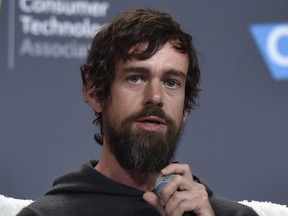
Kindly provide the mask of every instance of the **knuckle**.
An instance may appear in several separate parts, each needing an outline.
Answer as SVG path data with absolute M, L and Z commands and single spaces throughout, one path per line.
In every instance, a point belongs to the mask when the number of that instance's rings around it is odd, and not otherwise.
M 173 195 L 175 197 L 173 198 L 177 200 L 181 199 L 181 194 L 179 192 L 175 191 Z
M 188 170 L 190 170 L 190 166 L 187 164 L 183 164 L 183 169 L 187 171 Z
M 208 198 L 207 194 L 203 194 L 199 196 L 198 199 L 199 203 L 204 204 L 209 202 L 209 198 Z
M 204 192 L 207 193 L 206 188 L 203 184 L 199 184 L 199 189 Z

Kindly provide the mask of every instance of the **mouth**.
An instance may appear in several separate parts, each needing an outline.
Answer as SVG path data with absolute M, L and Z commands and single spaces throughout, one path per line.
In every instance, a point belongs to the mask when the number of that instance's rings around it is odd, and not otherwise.
M 165 120 L 162 119 L 156 116 L 150 116 L 148 117 L 143 117 L 139 119 L 137 119 L 137 122 L 143 123 L 149 125 L 158 125 L 163 124 L 161 125 L 166 125 L 166 124 Z
M 139 127 L 144 130 L 151 131 L 157 131 L 161 130 L 166 127 L 166 121 L 156 116 L 147 116 L 149 117 L 144 117 L 137 119 L 136 124 L 137 122 L 138 127 Z

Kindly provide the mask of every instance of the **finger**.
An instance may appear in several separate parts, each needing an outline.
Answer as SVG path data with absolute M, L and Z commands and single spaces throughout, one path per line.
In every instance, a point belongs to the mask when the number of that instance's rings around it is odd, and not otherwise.
M 197 190 L 198 186 L 196 182 L 195 182 L 189 178 L 176 174 L 175 174 L 171 180 L 165 185 L 163 187 L 160 192 L 160 196 L 163 200 L 166 204 L 171 197 L 176 191 L 190 191 Z
M 201 200 L 200 199 L 199 197 L 192 200 L 184 200 L 180 201 L 174 209 L 171 209 L 171 213 L 170 211 L 169 214 L 167 209 L 167 214 L 173 216 L 183 215 L 186 212 L 192 212 L 196 215 L 211 216 L 215 216 L 215 215 L 209 201 L 205 201 Z
M 185 192 L 179 192 L 175 191 L 173 195 L 171 197 L 166 204 L 165 209 L 165 213 L 166 211 L 167 215 L 173 215 L 174 211 L 175 213 L 175 208 L 179 208 L 177 207 L 181 205 L 179 204 L 188 197 L 183 193 Z M 177 213 L 179 214 L 177 215 L 181 215 L 183 214 L 185 209 L 178 209 Z
M 162 174 L 163 175 L 178 174 L 191 179 L 192 181 L 193 179 L 193 178 L 191 170 L 189 165 L 185 164 L 172 163 L 163 169 L 162 170 L 161 172 Z
M 172 179 L 161 189 L 160 194 L 161 199 L 165 202 L 163 203 L 167 203 L 168 201 L 173 195 L 176 191 L 181 190 L 188 190 L 189 188 L 189 181 L 182 176 L 177 174 L 175 175 L 174 175 Z
M 173 216 L 184 215 L 185 212 L 189 212 L 190 213 L 194 212 L 197 216 L 198 214 L 194 211 L 193 211 L 195 207 L 196 206 L 191 206 L 191 202 L 190 204 L 187 200 L 183 200 L 179 202 L 175 208 L 171 209 L 171 212 L 170 210 L 169 215 Z
M 162 201 L 155 193 L 151 192 L 145 192 L 143 195 L 143 199 L 157 210 L 161 215 L 161 216 L 165 216 L 166 215 L 164 207 L 162 203 Z
M 213 211 L 211 206 L 210 204 L 209 197 L 206 191 L 199 185 L 198 189 L 192 193 L 190 192 L 192 191 L 178 191 L 173 194 L 173 195 L 166 204 L 165 210 L 168 215 L 181 215 L 185 212 L 189 212 L 193 211 L 197 215 L 212 215 Z

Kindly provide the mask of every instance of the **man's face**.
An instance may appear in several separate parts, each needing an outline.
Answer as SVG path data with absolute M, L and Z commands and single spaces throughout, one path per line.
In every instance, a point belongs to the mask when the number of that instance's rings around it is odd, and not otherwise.
M 158 172 L 163 168 L 170 163 L 173 158 L 180 135 L 182 125 L 185 119 L 184 109 L 185 86 L 188 67 L 188 60 L 187 55 L 178 52 L 168 43 L 150 58 L 145 60 L 130 59 L 125 62 L 121 61 L 116 64 L 115 71 L 115 77 L 112 83 L 110 91 L 110 96 L 103 106 L 104 140 L 110 148 L 121 166 L 126 169 L 133 169 L 142 172 Z

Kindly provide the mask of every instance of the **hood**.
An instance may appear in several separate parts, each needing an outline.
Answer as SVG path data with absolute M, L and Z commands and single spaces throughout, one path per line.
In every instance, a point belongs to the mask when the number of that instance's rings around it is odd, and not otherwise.
M 97 165 L 98 161 L 94 160 L 90 160 L 82 165 L 78 170 L 69 173 L 58 178 L 54 181 L 52 189 L 46 193 L 46 195 L 68 193 L 94 193 L 107 194 L 122 196 L 143 196 L 144 191 L 139 190 L 117 182 L 105 176 L 99 172 L 95 170 L 95 166 Z M 212 190 L 203 182 L 196 176 L 193 176 L 194 180 L 199 183 L 205 185 L 209 198 L 213 194 Z
M 144 192 L 112 180 L 108 178 L 99 172 L 95 170 L 95 166 L 99 162 L 95 160 L 91 160 L 82 165 L 78 170 L 71 172 L 58 178 L 54 181 L 53 186 L 51 190 L 47 192 L 47 195 L 55 194 L 70 193 L 95 193 L 116 195 L 127 196 L 137 196 L 141 195 L 142 196 Z

